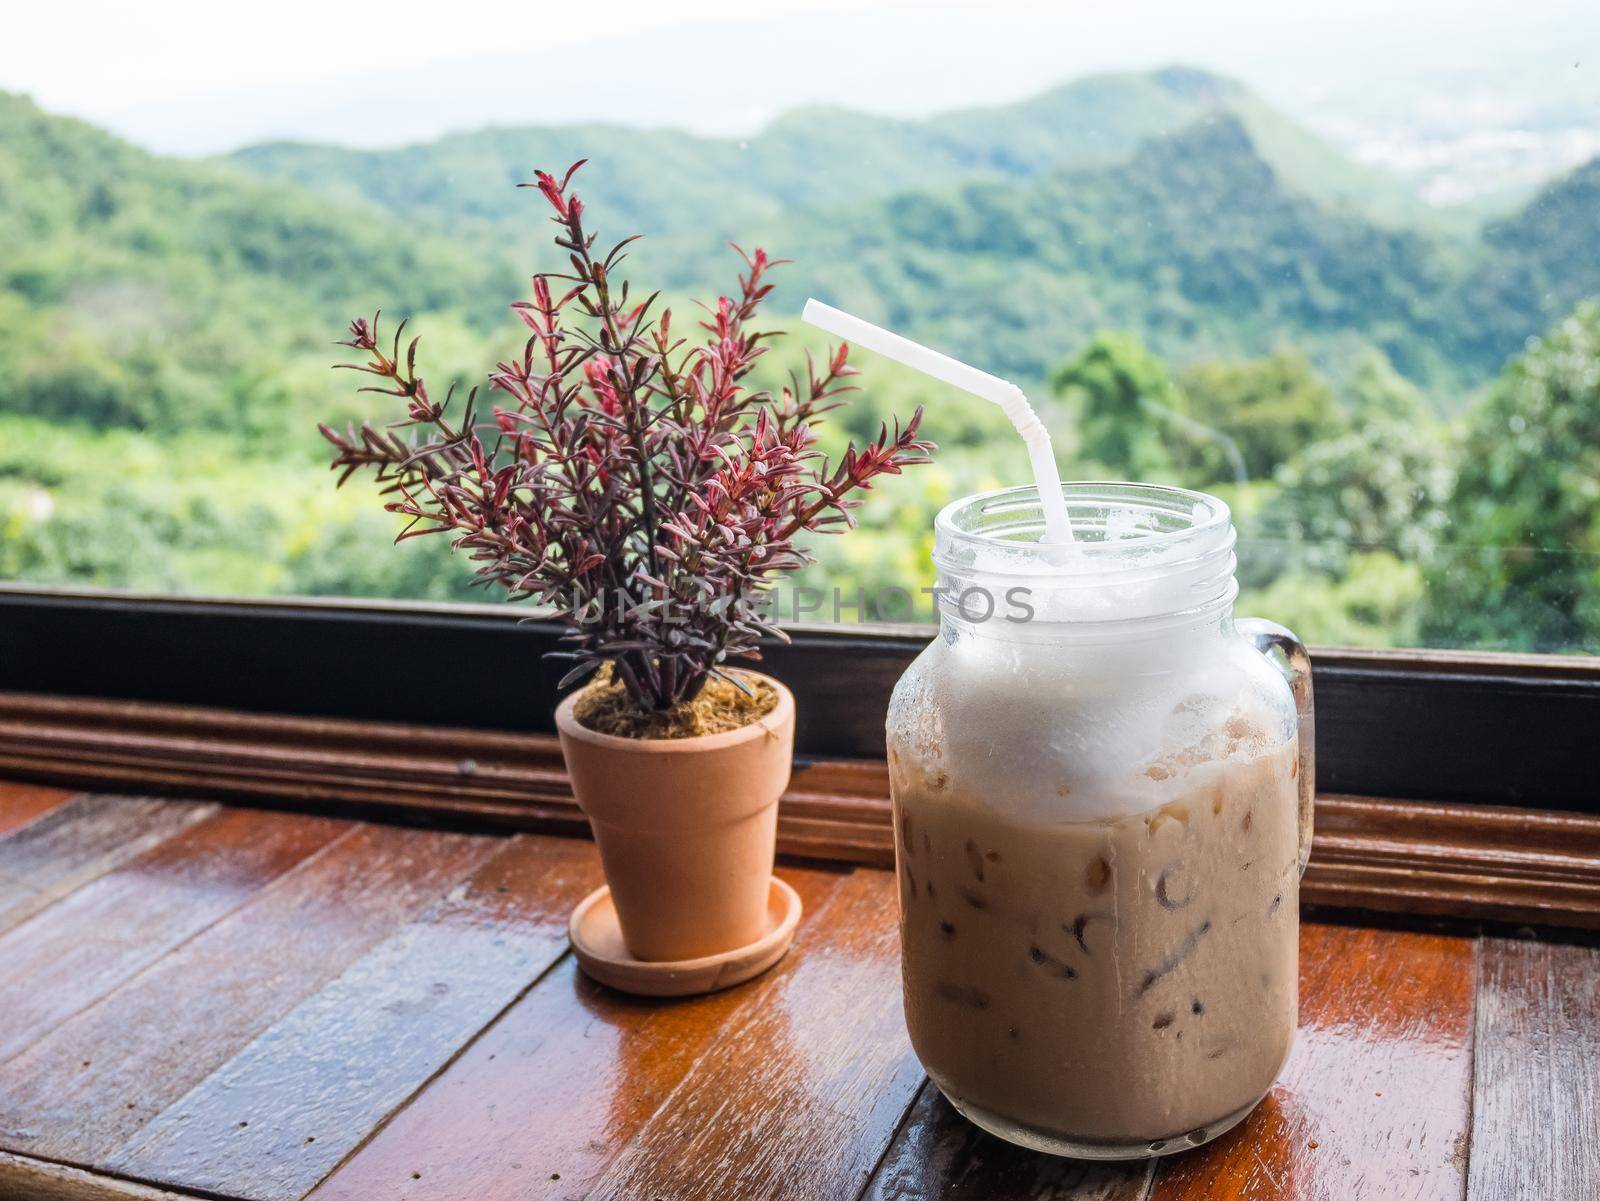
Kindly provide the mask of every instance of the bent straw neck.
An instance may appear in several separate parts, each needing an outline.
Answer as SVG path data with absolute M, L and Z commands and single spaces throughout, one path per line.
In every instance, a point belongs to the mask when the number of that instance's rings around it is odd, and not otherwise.
M 1072 546 L 1074 539 L 1069 515 L 1061 495 L 1060 481 L 1049 433 L 1028 402 L 1024 392 L 1014 384 L 814 299 L 808 299 L 801 318 L 806 322 L 1000 407 L 1024 442 L 1042 502 L 1045 521 L 1044 542 Z

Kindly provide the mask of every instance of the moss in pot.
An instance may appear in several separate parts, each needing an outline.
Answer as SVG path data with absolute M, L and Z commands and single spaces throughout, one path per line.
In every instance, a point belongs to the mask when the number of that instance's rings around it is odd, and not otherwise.
M 921 411 L 831 464 L 815 447 L 817 423 L 849 387 L 848 347 L 841 344 L 777 394 L 750 389 L 747 378 L 773 334 L 752 328 L 776 264 L 760 249 L 746 255 L 735 294 L 719 298 L 685 336 L 669 309 L 655 314 L 657 294 L 637 301 L 619 272 L 630 237 L 600 255 L 571 182 L 580 162 L 561 177 L 536 173 L 570 270 L 534 275 L 531 299 L 511 306 L 531 333 L 519 358 L 498 364 L 486 383 L 494 402 L 485 417 L 475 388 L 462 404 L 432 398 L 416 364 L 418 340 L 379 336 L 378 319 L 353 321 L 346 344 L 366 357 L 347 366 L 374 377 L 366 389 L 400 398 L 406 414 L 395 423 L 323 430 L 342 478 L 369 471 L 386 491 L 388 510 L 411 519 L 401 538 L 443 533 L 474 561 L 479 579 L 554 611 L 567 628 L 563 687 L 593 679 L 559 705 L 556 720 L 576 798 L 592 824 L 627 954 L 646 963 L 704 962 L 758 942 L 768 924 L 778 799 L 789 781 L 795 701 L 781 683 L 732 663 L 757 659 L 763 636 L 782 637 L 763 602 L 776 581 L 811 560 L 797 538 L 845 526 L 874 478 L 926 460 L 933 446 L 917 437 Z

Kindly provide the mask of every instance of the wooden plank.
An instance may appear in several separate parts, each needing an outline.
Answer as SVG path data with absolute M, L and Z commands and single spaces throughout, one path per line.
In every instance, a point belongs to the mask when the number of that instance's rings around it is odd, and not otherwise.
M 865 868 L 847 878 L 828 903 L 829 932 L 825 953 L 808 955 L 779 979 L 764 1003 L 741 1011 L 635 1136 L 589 1194 L 598 1201 L 751 1197 L 833 1200 L 858 1194 L 889 1144 L 924 1078 L 909 1046 L 901 1012 L 894 876 Z
M 1302 928 L 1300 1030 L 1288 1065 L 1269 1095 L 1243 1123 L 1211 1144 L 1158 1165 L 1154 1201 L 1192 1201 L 1215 1198 L 1291 1201 L 1298 1198 L 1403 1198 L 1409 1201 L 1458 1200 L 1463 1196 L 1469 1128 L 1475 942 L 1469 939 L 1429 934 L 1310 924 Z
M 350 828 L 347 823 L 315 817 L 237 810 L 219 812 L 89 883 L 0 940 L 0 1062 L 11 1057 L 151 963 L 240 906 L 257 891 Z
M 69 790 L 0 780 L 0 837 L 11 833 L 71 799 L 75 794 Z
M 276 1201 L 301 1197 L 566 952 L 566 920 L 571 909 L 600 879 L 597 857 L 590 843 L 521 836 L 511 841 L 471 878 L 253 1041 L 225 1065 L 159 1115 L 106 1162 L 110 1171 L 163 1185 Z
M 1520 940 L 1484 939 L 1481 950 L 1474 1072 L 1474 1119 L 1468 1190 L 1469 1201 L 1499 1201 L 1503 1198 L 1600 1198 L 1600 955 L 1600 948 Z
M 191 1201 L 194 1195 L 147 1187 L 132 1182 L 104 1177 L 73 1167 L 37 1160 L 7 1152 L 0 1152 L 0 1201 Z
M 157 845 L 165 839 L 217 812 L 215 804 L 84 794 L 55 809 L 0 842 L 0 934 L 16 926 L 80 886 Z
M 862 1201 L 1016 1201 L 1142 1201 L 1149 1193 L 1156 1164 L 1152 1161 L 1124 1164 L 1100 1164 L 1045 1155 L 1017 1147 L 985 1133 L 955 1111 L 931 1082 L 927 1082 L 893 1143 L 862 1196 Z
M 176 950 L 0 1068 L 0 1145 L 29 1154 L 82 1165 L 98 1163 L 272 1024 L 427 906 L 504 845 L 500 839 L 362 824 L 276 881 L 242 908 Z M 174 999 L 181 999 L 180 1020 L 174 1020 Z
M 548 976 L 313 1194 L 314 1201 L 398 1201 L 419 1196 L 497 1201 L 585 1197 L 604 1168 L 677 1085 L 733 1015 L 766 1005 L 778 981 L 812 954 L 827 954 L 838 912 L 825 904 L 845 876 L 834 871 L 780 867 L 779 874 L 798 891 L 806 907 L 793 949 L 773 970 L 745 985 L 703 997 L 669 1000 L 632 997 L 591 982 L 570 958 Z

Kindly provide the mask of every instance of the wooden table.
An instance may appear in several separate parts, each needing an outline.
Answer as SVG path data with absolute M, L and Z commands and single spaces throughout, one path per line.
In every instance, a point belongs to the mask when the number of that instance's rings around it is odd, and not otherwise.
M 1600 1198 L 1600 952 L 1582 941 L 1320 923 L 1303 926 L 1301 1034 L 1284 1077 L 1245 1124 L 1202 1150 L 1152 1163 L 1099 1167 L 1013 1150 L 967 1125 L 926 1082 L 908 1046 L 901 1018 L 893 878 L 879 869 L 783 865 L 807 908 L 794 951 L 759 981 L 705 998 L 660 1003 L 615 994 L 578 974 L 564 939 L 568 910 L 601 879 L 592 846 L 577 839 L 467 835 L 186 801 L 127 799 L 0 784 L 0 1197 L 37 1199 L 199 1196 L 291 1201 L 415 1199 L 958 1198 L 1481 1198 Z

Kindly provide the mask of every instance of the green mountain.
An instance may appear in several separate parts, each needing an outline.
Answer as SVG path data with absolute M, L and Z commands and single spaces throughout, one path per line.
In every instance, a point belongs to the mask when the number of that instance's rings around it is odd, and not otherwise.
M 538 167 L 555 170 L 586 156 L 585 192 L 614 225 L 656 235 L 693 230 L 733 239 L 748 225 L 788 213 L 848 207 L 867 199 L 964 180 L 1026 180 L 1068 167 L 1112 164 L 1128 159 L 1143 141 L 1169 136 L 1207 117 L 1232 114 L 1245 124 L 1284 179 L 1307 194 L 1385 220 L 1420 217 L 1422 209 L 1401 184 L 1353 163 L 1233 81 L 1200 70 L 1176 67 L 1148 73 L 1099 75 L 1079 79 L 1018 104 L 951 112 L 916 122 L 833 108 L 808 108 L 785 114 L 754 136 L 740 140 L 705 138 L 679 132 L 594 125 L 489 129 L 448 136 L 431 143 L 391 150 L 361 151 L 299 143 L 273 143 L 240 150 L 231 159 L 252 171 L 346 198 L 361 197 L 406 217 L 458 232 L 465 226 L 494 226 L 521 246 L 530 236 L 530 201 L 512 190 Z
M 72 276 L 55 270 L 70 256 L 80 260 L 72 270 L 79 276 L 112 274 L 157 279 L 170 290 L 221 287 L 234 280 L 271 277 L 312 301 L 347 296 L 351 287 L 397 293 L 423 308 L 468 303 L 485 280 L 483 269 L 462 263 L 454 248 L 393 221 L 374 220 L 368 206 L 338 206 L 296 188 L 222 166 L 153 156 L 81 121 L 45 114 L 26 98 L 0 92 L 0 243 L 6 250 L 0 283 L 41 300 L 57 299 Z
M 313 362 L 344 318 L 385 304 L 394 313 L 425 313 L 451 373 L 470 360 L 485 329 L 507 344 L 516 334 L 502 319 L 529 266 L 551 261 L 538 199 L 513 187 L 535 165 L 591 156 L 580 185 L 603 236 L 655 230 L 634 252 L 636 274 L 680 294 L 724 289 L 735 263 L 720 243 L 731 236 L 794 259 L 778 303 L 791 312 L 811 292 L 1034 381 L 1100 328 L 1127 328 L 1177 364 L 1299 345 L 1336 378 L 1364 347 L 1379 347 L 1405 375 L 1439 393 L 1462 393 L 1488 376 L 1525 338 L 1600 286 L 1591 246 L 1600 216 L 1600 163 L 1572 174 L 1472 241 L 1363 213 L 1383 189 L 1228 79 L 1177 67 L 1146 74 L 1088 77 L 1019 104 L 903 122 L 831 109 L 789 114 L 746 143 L 604 127 L 478 131 L 407 149 L 369 153 L 310 146 L 257 147 L 221 164 L 184 162 L 152 156 L 82 123 L 46 115 L 21 97 L 0 96 L 0 326 L 6 329 L 0 409 L 92 416 L 131 425 L 194 425 L 222 412 L 259 425 L 263 381 L 282 379 L 284 358 Z
M 456 247 L 359 204 L 338 204 L 288 184 L 260 179 L 233 167 L 166 159 L 141 151 L 87 124 L 46 114 L 24 97 L 0 93 L 0 410 L 130 425 L 198 426 L 239 412 L 284 357 L 313 348 L 325 355 L 328 338 L 350 314 L 387 303 L 411 310 L 458 310 L 480 321 L 498 313 L 519 282 L 506 263 L 463 256 Z
M 1472 249 L 1422 231 L 1382 224 L 1299 191 L 1267 158 L 1244 119 L 1224 113 L 1144 144 L 1125 162 L 1056 171 L 1025 182 L 970 182 L 947 188 L 906 192 L 835 213 L 803 214 L 758 229 L 762 243 L 794 259 L 795 296 L 812 293 L 951 350 L 1035 381 L 1101 328 L 1129 329 L 1180 364 L 1210 357 L 1268 353 L 1281 344 L 1299 345 L 1334 373 L 1362 347 L 1377 346 L 1408 376 L 1441 388 L 1484 378 L 1512 348 L 1503 337 L 1465 338 L 1456 329 L 1460 298 L 1455 287 L 1474 257 Z M 707 263 L 716 263 L 714 239 L 679 237 L 640 253 L 677 290 L 705 287 Z M 1539 325 L 1527 315 L 1522 337 Z
M 1600 295 L 1600 165 L 1598 158 L 1544 188 L 1517 213 L 1488 225 L 1482 235 L 1487 253 L 1470 286 L 1471 309 L 1482 336 L 1506 339 L 1526 337 L 1526 316 L 1534 315 L 1539 328 L 1570 311 L 1580 300 Z
M 1239 82 L 1200 69 L 1176 66 L 1145 73 L 1101 75 L 1076 80 L 1018 104 L 935 116 L 926 124 L 983 152 L 997 172 L 1019 178 L 1039 176 L 1064 167 L 1110 165 L 1127 160 L 1147 141 L 1173 135 L 1205 119 L 1231 116 L 1242 122 L 1261 154 L 1288 186 L 1322 201 L 1384 221 L 1425 221 L 1429 214 L 1406 185 L 1378 171 L 1354 163 L 1315 134 L 1280 113 Z
M 794 259 L 777 302 L 790 312 L 811 292 L 1033 381 L 1103 327 L 1130 329 L 1178 364 L 1298 345 L 1337 378 L 1365 347 L 1379 347 L 1403 373 L 1441 395 L 1466 393 L 1536 330 L 1600 287 L 1594 256 L 1600 164 L 1578 171 L 1472 241 L 1362 213 L 1351 196 L 1379 197 L 1365 175 L 1225 78 L 1176 67 L 1147 74 L 1088 77 L 1020 104 L 903 122 L 830 109 L 790 114 L 744 144 L 681 134 L 597 127 L 480 131 L 401 151 L 365 152 L 306 146 L 257 147 L 223 163 L 182 162 L 150 155 L 80 122 L 49 116 L 23 98 L 0 95 L 0 410 L 173 428 L 227 419 L 255 428 L 273 408 L 258 397 L 293 386 L 297 413 L 333 394 L 326 379 L 308 382 L 333 330 L 356 311 L 429 314 L 430 348 L 461 378 L 491 329 L 499 346 L 516 338 L 503 313 L 531 266 L 552 261 L 538 199 L 513 187 L 535 165 L 591 156 L 580 183 L 603 236 L 655 230 L 633 253 L 636 275 L 680 294 L 725 289 L 736 262 L 720 243 L 731 236 Z
M 1107 324 L 1138 331 L 1161 353 L 1186 361 L 1222 354 L 1263 353 L 1292 340 L 1336 372 L 1364 346 L 1379 346 L 1408 376 L 1437 390 L 1457 390 L 1486 376 L 1547 311 L 1505 287 L 1496 292 L 1497 312 L 1462 320 L 1453 290 L 1494 251 L 1430 215 L 1401 183 L 1348 160 L 1235 81 L 1198 69 L 1173 67 L 1151 72 L 1089 76 L 1016 104 L 952 112 L 913 122 L 824 107 L 789 113 L 743 142 L 606 126 L 482 130 L 398 150 L 361 151 L 281 143 L 241 150 L 233 163 L 353 202 L 361 200 L 491 254 L 539 262 L 547 231 L 534 198 L 514 188 L 534 171 L 589 157 L 580 182 L 602 236 L 651 235 L 632 252 L 636 273 L 677 291 L 721 288 L 732 266 L 721 243 L 759 244 L 796 261 L 780 304 L 794 308 L 804 286 L 1031 379 Z

